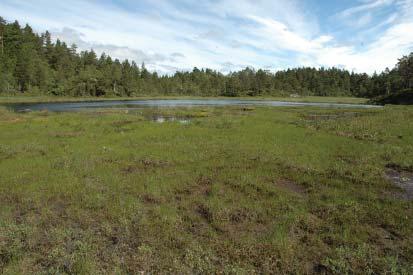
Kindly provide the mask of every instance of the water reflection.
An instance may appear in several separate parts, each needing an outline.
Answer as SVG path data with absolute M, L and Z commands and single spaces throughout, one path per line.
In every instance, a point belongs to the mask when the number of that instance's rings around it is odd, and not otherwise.
M 321 103 L 283 102 L 285 101 L 255 100 L 229 99 L 189 99 L 187 100 L 117 100 L 99 101 L 77 102 L 61 102 L 39 103 L 26 103 L 8 104 L 6 105 L 15 111 L 21 112 L 45 110 L 58 112 L 75 111 L 81 111 L 99 108 L 109 109 L 107 108 L 126 109 L 141 109 L 151 107 L 156 107 L 160 108 L 167 107 L 186 107 L 209 106 L 264 106 L 281 107 L 288 106 L 292 107 L 309 106 L 332 108 L 379 108 L 379 106 L 358 104 Z
M 150 116 L 152 117 L 146 118 L 157 123 L 173 122 L 177 122 L 181 124 L 188 124 L 190 123 L 190 119 L 181 117 L 169 116 L 155 115 Z

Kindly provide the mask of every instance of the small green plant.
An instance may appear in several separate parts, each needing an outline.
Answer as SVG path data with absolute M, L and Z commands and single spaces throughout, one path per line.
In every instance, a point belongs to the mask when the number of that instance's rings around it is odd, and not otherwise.
M 363 274 L 374 273 L 411 274 L 413 258 L 412 201 L 400 199 L 399 190 L 385 177 L 387 169 L 408 171 L 413 165 L 413 110 L 409 107 L 390 106 L 377 110 L 341 110 L 314 108 L 276 108 L 258 107 L 246 112 L 239 108 L 149 109 L 143 113 L 99 110 L 75 113 L 14 113 L 7 110 L 0 118 L 0 272 L 5 274 L 28 273 L 76 273 L 85 274 L 108 273 L 241 273 L 308 274 L 312 273 Z M 191 117 L 191 123 L 158 123 L 144 118 L 151 114 Z

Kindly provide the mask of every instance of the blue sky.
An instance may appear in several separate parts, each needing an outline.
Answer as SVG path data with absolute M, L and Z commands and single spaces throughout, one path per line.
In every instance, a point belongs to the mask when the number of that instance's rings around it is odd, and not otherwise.
M 262 68 L 273 71 L 299 66 L 330 67 L 334 66 L 354 71 L 371 73 L 393 67 L 399 57 L 413 51 L 413 0 L 219 0 L 205 0 L 201 1 L 185 0 L 118 0 L 114 1 L 102 0 L 81 1 L 77 0 L 64 1 L 48 0 L 0 0 L 0 15 L 7 20 L 19 20 L 20 24 L 29 23 L 38 33 L 49 29 L 55 38 L 60 38 L 69 44 L 76 43 L 81 50 L 93 48 L 98 54 L 104 52 L 116 58 L 134 60 L 138 63 L 145 62 L 148 68 L 163 73 L 170 73 L 179 70 L 189 70 L 194 67 L 215 69 L 225 73 L 247 67 Z

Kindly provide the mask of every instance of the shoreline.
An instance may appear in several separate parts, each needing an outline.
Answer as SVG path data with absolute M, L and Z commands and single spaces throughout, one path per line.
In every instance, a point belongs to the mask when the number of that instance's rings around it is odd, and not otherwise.
M 273 97 L 269 96 L 255 97 L 227 97 L 221 96 L 213 97 L 191 96 L 151 96 L 129 97 L 72 97 L 50 96 L 0 96 L 0 104 L 15 103 L 38 103 L 61 102 L 71 102 L 116 101 L 151 100 L 192 100 L 199 99 L 206 100 L 221 99 L 244 100 L 254 100 L 258 101 L 261 100 L 304 103 L 329 103 L 352 104 L 367 104 L 368 99 L 364 98 L 346 97 L 328 97 L 316 96 L 294 97 Z

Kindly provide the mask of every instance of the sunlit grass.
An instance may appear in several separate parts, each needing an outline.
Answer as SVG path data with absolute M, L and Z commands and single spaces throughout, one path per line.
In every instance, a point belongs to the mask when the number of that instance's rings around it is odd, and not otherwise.
M 317 108 L 256 108 L 252 110 L 221 108 L 147 110 L 143 112 L 55 113 L 40 112 L 17 114 L 0 108 L 0 271 L 11 274 L 39 272 L 60 273 L 137 273 L 143 271 L 171 273 L 257 272 L 264 273 L 303 273 L 320 272 L 355 273 L 412 272 L 413 252 L 413 204 L 392 195 L 400 191 L 384 179 L 385 166 L 391 162 L 411 170 L 413 166 L 413 109 L 406 107 L 390 107 L 372 110 L 332 110 Z M 175 122 L 158 123 L 145 119 L 152 114 L 184 116 L 190 119 L 189 125 Z

